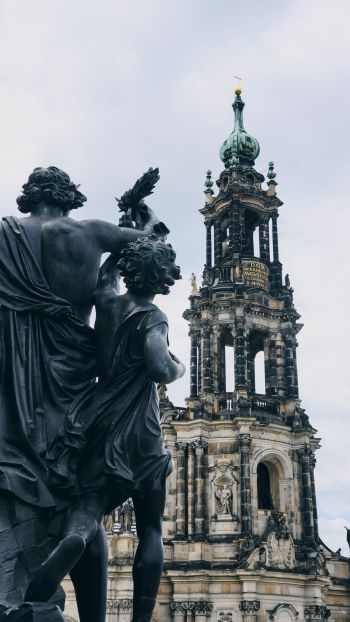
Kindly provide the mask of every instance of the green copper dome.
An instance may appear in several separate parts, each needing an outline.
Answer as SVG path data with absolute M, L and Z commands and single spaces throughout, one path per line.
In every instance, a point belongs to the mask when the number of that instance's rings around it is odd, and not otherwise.
M 234 128 L 230 135 L 224 142 L 220 149 L 219 156 L 224 163 L 226 168 L 237 165 L 246 165 L 253 166 L 260 151 L 260 147 L 257 139 L 249 135 L 244 128 L 243 121 L 243 109 L 245 105 L 240 96 L 240 90 L 238 87 L 235 92 L 237 97 L 232 105 L 235 116 L 235 121 Z

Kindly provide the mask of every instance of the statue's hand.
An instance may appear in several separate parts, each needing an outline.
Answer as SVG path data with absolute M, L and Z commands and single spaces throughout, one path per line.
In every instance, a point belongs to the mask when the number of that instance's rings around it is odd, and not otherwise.
M 152 209 L 145 205 L 143 210 L 137 210 L 137 213 L 135 215 L 135 222 L 136 228 L 142 230 L 147 233 L 150 234 L 154 233 L 160 238 L 164 240 L 169 232 L 169 230 L 164 223 L 160 221 Z
M 119 220 L 119 225 L 120 227 L 129 228 L 134 228 L 134 225 L 131 216 L 130 211 L 126 212 L 128 213 L 123 213 Z

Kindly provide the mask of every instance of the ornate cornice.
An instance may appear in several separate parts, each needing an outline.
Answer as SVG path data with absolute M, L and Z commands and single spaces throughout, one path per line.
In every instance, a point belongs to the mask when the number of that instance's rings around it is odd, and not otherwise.
M 207 448 L 208 444 L 208 442 L 202 438 L 199 438 L 191 443 L 192 447 L 196 450 L 197 449 L 201 449 L 205 450 Z
M 123 612 L 128 612 L 132 609 L 133 603 L 133 599 L 129 599 L 125 598 L 126 599 L 107 599 L 107 603 L 106 607 L 107 609 L 107 613 L 116 612 L 118 611 Z
M 170 605 L 170 609 L 173 615 L 180 613 L 184 614 L 188 611 L 191 611 L 195 614 L 208 616 L 212 612 L 213 608 L 213 604 L 208 601 L 173 601 Z

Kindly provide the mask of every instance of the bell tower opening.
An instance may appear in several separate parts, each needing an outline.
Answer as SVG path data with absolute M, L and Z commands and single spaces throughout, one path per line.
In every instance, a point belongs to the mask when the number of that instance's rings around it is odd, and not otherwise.
M 260 257 L 259 244 L 259 214 L 251 209 L 244 209 L 244 236 L 243 255 L 246 257 Z
M 267 510 L 279 510 L 280 503 L 279 496 L 279 475 L 275 465 L 269 462 L 260 462 L 257 467 L 257 481 L 258 503 L 258 509 Z
M 254 360 L 254 370 L 255 388 L 255 392 L 259 394 L 266 394 L 265 371 L 265 361 L 264 350 L 260 350 L 260 351 L 256 353 Z

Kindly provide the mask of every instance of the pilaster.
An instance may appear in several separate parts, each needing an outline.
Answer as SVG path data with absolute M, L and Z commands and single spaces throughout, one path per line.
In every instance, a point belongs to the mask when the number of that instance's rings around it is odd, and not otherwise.
M 210 221 L 206 221 L 205 225 L 206 229 L 206 266 L 211 269 L 212 263 L 212 225 Z
M 252 517 L 251 494 L 250 465 L 250 456 L 249 456 L 251 441 L 251 436 L 247 433 L 241 433 L 238 438 L 240 451 L 240 479 L 241 501 L 241 528 L 242 534 L 250 534 L 252 530 Z
M 260 259 L 269 263 L 270 259 L 270 252 L 269 229 L 269 216 L 265 215 L 261 217 L 259 227 L 259 241 Z
M 313 454 L 310 446 L 306 444 L 304 447 L 300 449 L 298 453 L 301 466 L 301 505 L 302 511 L 303 533 L 304 540 L 307 542 L 314 542 L 315 538 L 314 525 L 314 517 L 312 493 L 311 478 L 311 471 L 310 460 Z
M 176 487 L 176 538 L 184 538 L 186 534 L 186 490 L 185 486 L 186 468 L 186 443 L 180 442 L 176 443 L 177 455 L 177 464 Z
M 240 609 L 242 613 L 243 622 L 257 622 L 257 613 L 260 608 L 260 600 L 242 600 L 240 603 Z
M 195 460 L 195 447 L 193 443 L 188 444 L 187 474 L 187 502 L 188 514 L 187 531 L 188 537 L 193 537 L 195 533 L 195 479 L 196 475 L 195 471 L 196 467 Z
M 197 333 L 192 330 L 190 331 L 191 345 L 190 372 L 190 397 L 195 398 L 198 396 L 198 348 L 197 350 L 198 344 L 198 337 Z
M 204 439 L 199 439 L 193 443 L 195 451 L 195 526 L 195 535 L 200 537 L 205 535 L 205 519 L 206 515 L 205 490 L 206 481 L 205 474 L 205 450 L 207 447 L 207 443 Z

